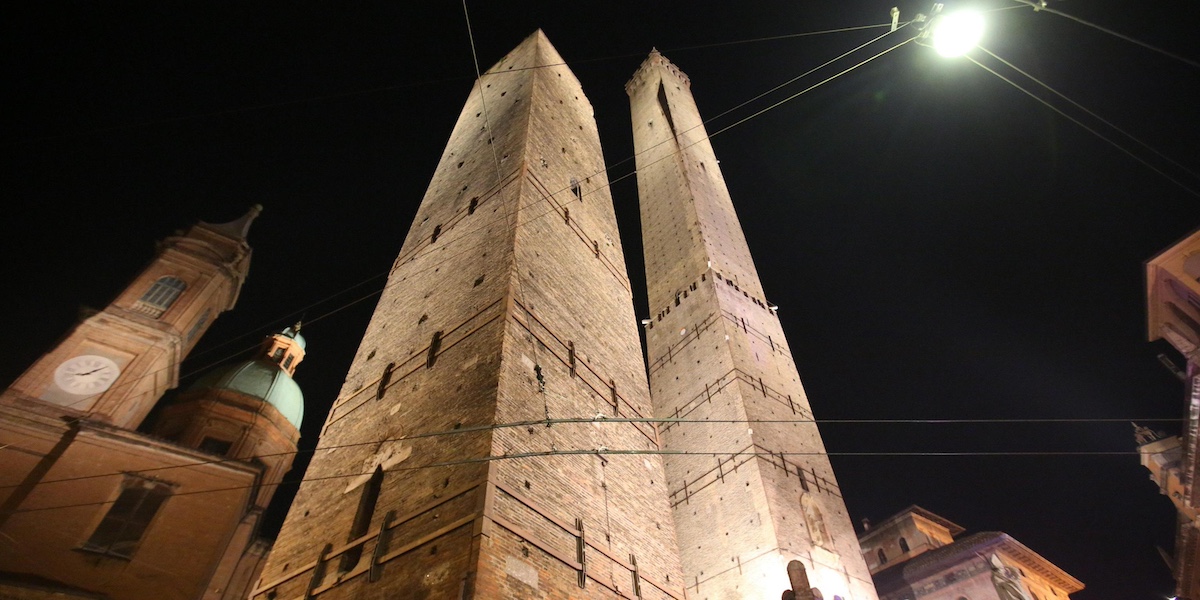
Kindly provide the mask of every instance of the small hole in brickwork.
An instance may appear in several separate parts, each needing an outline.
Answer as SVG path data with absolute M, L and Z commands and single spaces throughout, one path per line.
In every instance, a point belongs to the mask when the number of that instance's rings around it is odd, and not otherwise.
M 376 354 L 376 350 L 373 349 L 369 354 L 368 353 L 367 359 L 369 359 L 373 358 Z
M 457 168 L 461 168 L 464 165 L 465 161 L 460 161 L 457 166 Z
M 423 314 L 418 320 L 418 324 L 422 324 L 423 323 L 428 319 L 428 315 L 427 314 Z M 373 356 L 374 352 L 372 352 Z
M 449 486 L 450 482 L 450 478 L 446 477 L 448 478 L 445 478 L 442 484 L 442 487 L 445 488 Z
M 505 91 L 500 94 L 502 97 L 506 95 L 507 92 Z
M 486 277 L 481 275 L 481 276 L 477 278 L 474 282 L 473 287 L 477 287 L 482 284 L 485 278 Z
M 462 424 L 460 421 L 453 426 L 453 429 L 456 430 L 461 428 Z
M 478 205 L 478 197 L 470 199 L 467 215 L 473 214 L 476 209 Z
M 436 555 L 438 551 L 437 546 L 432 546 L 430 549 L 430 555 Z
M 476 113 L 476 117 L 480 117 L 482 113 L 478 112 Z
M 531 484 L 527 479 L 526 481 L 525 479 L 524 484 L 525 489 L 531 489 Z
M 275 590 L 271 590 L 267 593 L 266 598 L 269 600 L 275 600 L 277 597 L 277 591 Z
M 529 551 L 527 547 L 523 546 L 522 547 L 522 554 L 525 558 L 529 556 Z
M 304 515 L 306 518 L 309 514 L 309 511 L 306 510 L 304 513 Z

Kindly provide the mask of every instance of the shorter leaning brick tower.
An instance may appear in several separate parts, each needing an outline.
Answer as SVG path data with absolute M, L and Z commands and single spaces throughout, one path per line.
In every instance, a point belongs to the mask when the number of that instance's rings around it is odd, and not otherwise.
M 788 585 L 787 564 L 795 559 L 805 566 L 811 583 L 827 598 L 875 600 L 875 591 L 774 307 L 767 300 L 685 74 L 658 53 L 653 51 L 626 86 L 631 102 L 651 322 L 647 331 L 649 374 L 656 417 L 689 419 L 662 427 L 669 492 L 689 597 L 710 599 L 777 598 Z
M 644 423 L 604 422 L 602 417 L 649 417 L 651 408 L 630 290 L 592 110 L 577 80 L 540 30 L 531 35 L 476 82 L 447 144 L 342 389 L 327 419 L 316 451 L 253 598 L 684 598 L 684 592 L 655 427 Z M 606 449 L 643 451 L 647 454 L 609 453 Z

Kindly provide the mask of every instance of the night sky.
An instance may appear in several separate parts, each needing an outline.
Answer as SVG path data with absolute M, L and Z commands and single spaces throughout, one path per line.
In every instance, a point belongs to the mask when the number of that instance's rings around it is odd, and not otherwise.
M 1155 545 L 1173 552 L 1174 511 L 1137 462 L 1129 419 L 1178 418 L 1184 387 L 1155 357 L 1169 347 L 1146 342 L 1143 262 L 1200 225 L 1199 197 L 969 61 L 943 59 L 928 48 L 911 43 L 712 138 L 770 302 L 776 304 L 818 420 L 892 420 L 820 425 L 851 515 L 877 521 L 916 503 L 974 531 L 1003 530 L 1087 584 L 1078 600 L 1164 598 L 1173 584 Z M 2 272 L 0 327 L 7 341 L 0 376 L 9 382 L 68 330 L 81 306 L 102 307 L 153 257 L 154 242 L 198 221 L 231 221 L 257 202 L 266 208 L 249 235 L 255 257 L 239 305 L 219 319 L 184 367 L 184 385 L 215 364 L 244 359 L 262 336 L 304 317 L 310 354 L 295 376 L 308 398 L 302 444 L 311 448 L 474 78 L 471 44 L 460 2 L 341 3 L 43 3 L 0 18 L 4 86 Z M 595 109 L 612 180 L 631 173 L 633 148 L 624 84 L 653 46 L 687 72 L 703 116 L 716 116 L 887 31 L 881 28 L 799 37 L 792 34 L 886 23 L 891 5 L 863 2 L 468 2 L 482 71 L 540 26 L 578 76 Z M 1057 15 L 990 0 L 989 28 L 982 45 L 1176 161 L 1180 168 L 1048 92 L 1040 95 L 1191 189 L 1200 189 L 1200 127 L 1195 98 L 1200 69 Z M 1200 44 L 1181 2 L 1052 2 L 1053 7 L 1195 61 Z M 612 185 L 639 316 L 646 316 L 635 178 Z M 880 52 L 912 35 L 903 30 L 833 65 L 709 123 L 713 133 Z M 1110 422 L 944 424 L 894 422 L 939 419 L 1115 419 Z M 978 59 L 1031 90 L 1037 85 L 978 52 Z M 902 22 L 930 6 L 900 3 Z M 929 452 L 1012 453 L 1007 455 L 919 456 Z M 1114 455 L 1049 455 L 1045 452 L 1122 452 Z M 1173 434 L 1179 422 L 1146 422 Z

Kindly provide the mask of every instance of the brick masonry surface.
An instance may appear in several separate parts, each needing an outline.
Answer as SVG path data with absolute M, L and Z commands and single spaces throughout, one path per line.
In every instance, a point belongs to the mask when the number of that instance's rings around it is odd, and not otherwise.
M 658 435 L 652 425 L 615 422 L 547 423 L 547 419 L 590 419 L 597 416 L 650 417 L 651 405 L 629 285 L 592 110 L 578 82 L 539 30 L 488 71 L 475 86 L 455 127 L 326 424 L 313 459 L 256 590 L 255 598 L 634 598 L 682 598 L 684 594 L 666 478 L 658 454 L 607 454 L 607 449 L 656 451 Z M 376 506 L 363 536 L 350 540 L 356 513 L 377 466 L 383 473 Z
M 693 420 L 664 427 L 661 438 L 682 563 L 689 598 L 721 599 L 778 597 L 788 586 L 786 563 L 797 559 L 805 565 L 811 581 L 828 598 L 871 600 L 877 598 L 778 318 L 764 295 L 747 243 L 690 90 L 688 77 L 654 51 L 626 86 L 631 100 L 651 322 L 647 332 L 647 352 L 655 416 Z

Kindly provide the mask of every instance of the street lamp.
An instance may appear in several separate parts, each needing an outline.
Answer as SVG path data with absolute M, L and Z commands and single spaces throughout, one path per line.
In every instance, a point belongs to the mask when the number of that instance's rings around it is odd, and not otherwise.
M 982 37 L 984 26 L 984 19 L 980 13 L 972 11 L 962 11 L 945 15 L 938 15 L 930 25 L 932 29 L 931 37 L 934 49 L 944 57 L 955 57 L 960 56 L 976 46 Z
M 935 3 L 928 16 L 919 13 L 913 21 L 921 31 L 916 40 L 919 44 L 930 45 L 941 55 L 947 57 L 961 56 L 977 45 L 982 37 L 984 26 L 984 20 L 981 14 L 975 11 L 965 10 L 942 15 L 943 4 Z M 896 9 L 892 9 L 893 22 L 897 19 Z

